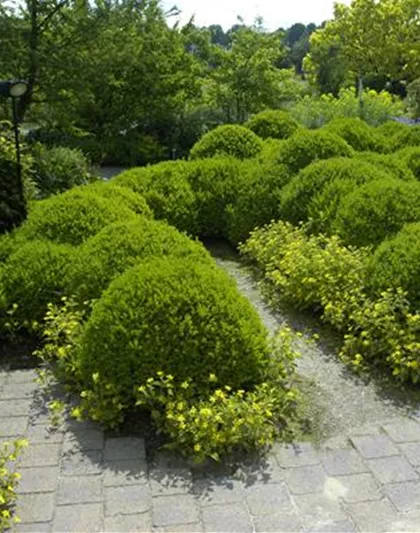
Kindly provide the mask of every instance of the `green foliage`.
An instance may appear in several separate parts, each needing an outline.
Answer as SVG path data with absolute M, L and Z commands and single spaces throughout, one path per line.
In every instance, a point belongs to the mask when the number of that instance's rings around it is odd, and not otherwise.
M 46 241 L 33 240 L 21 245 L 5 262 L 0 270 L 0 307 L 3 325 L 8 319 L 7 312 L 13 309 L 13 319 L 28 329 L 32 328 L 33 322 L 41 321 L 46 311 L 48 302 L 57 301 L 62 290 L 63 279 L 66 269 L 73 257 L 73 247 Z
M 128 268 L 157 256 L 168 256 L 176 258 L 190 257 L 199 262 L 209 261 L 210 257 L 202 245 L 191 240 L 166 223 L 145 219 L 141 216 L 137 220 L 126 222 L 117 222 L 106 227 L 97 234 L 86 241 L 78 248 L 65 276 L 65 293 L 75 298 L 79 303 L 98 298 L 114 278 L 123 273 Z
M 389 120 L 377 126 L 376 131 L 380 134 L 388 138 L 393 138 L 399 134 L 408 130 L 410 126 L 402 122 L 395 120 Z
M 420 221 L 420 184 L 416 181 L 411 182 L 389 179 L 381 179 L 361 186 L 343 199 L 338 210 L 334 228 L 346 243 L 362 246 L 380 244 L 385 238 L 393 235 L 399 231 L 405 223 Z
M 260 162 L 255 160 L 243 163 L 241 184 L 231 205 L 228 206 L 226 211 L 227 223 L 226 235 L 232 244 L 236 245 L 240 242 L 244 242 L 248 237 L 251 231 L 268 223 L 273 220 L 277 220 L 281 215 L 279 198 L 281 189 L 290 179 L 290 175 L 285 166 L 280 164 L 269 162 Z
M 266 110 L 255 115 L 244 124 L 256 134 L 263 139 L 271 138 L 278 139 L 286 139 L 295 133 L 299 126 L 299 125 L 287 112 L 280 110 Z
M 73 188 L 74 186 L 87 184 L 94 178 L 88 160 L 80 150 L 62 147 L 45 148 L 41 144 L 34 149 L 35 156 L 34 165 L 34 177 L 41 197 L 46 197 Z
M 420 78 L 413 81 L 408 85 L 407 90 L 407 106 L 409 110 L 411 115 L 415 118 L 420 118 Z
M 130 189 L 130 188 L 119 185 L 113 181 L 108 182 L 100 181 L 89 185 L 89 186 L 78 190 L 94 194 L 97 196 L 105 198 L 109 200 L 115 200 L 138 214 L 148 218 L 153 218 L 153 214 L 144 197 Z
M 409 147 L 398 151 L 394 154 L 397 159 L 405 163 L 406 165 L 412 172 L 417 179 L 420 180 L 420 146 L 418 147 Z
M 378 294 L 390 287 L 395 288 L 401 288 L 406 291 L 410 302 L 418 308 L 420 304 L 420 223 L 406 224 L 401 231 L 392 238 L 385 240 L 376 250 L 369 264 L 368 271 L 369 286 Z
M 278 162 L 285 164 L 292 173 L 297 173 L 311 163 L 319 159 L 327 159 L 338 156 L 351 157 L 353 154 L 353 150 L 345 141 L 335 134 L 320 130 L 316 131 L 304 130 L 302 129 L 285 141 L 280 150 Z
M 248 387 L 260 381 L 262 365 L 268 356 L 266 333 L 250 303 L 237 293 L 235 284 L 226 274 L 212 266 L 197 263 L 184 259 L 171 260 L 159 259 L 136 266 L 114 280 L 94 307 L 81 339 L 80 354 L 80 366 L 86 390 L 84 408 L 91 417 L 111 424 L 121 420 L 127 406 L 132 405 L 134 388 L 145 383 L 148 378 L 160 371 L 174 375 L 178 383 L 190 378 L 205 395 L 208 389 L 208 376 L 216 370 L 219 384 L 239 388 Z
M 20 473 L 13 471 L 13 466 L 18 460 L 22 449 L 28 445 L 27 440 L 21 439 L 13 442 L 3 442 L 0 449 L 0 531 L 6 531 L 10 529 L 16 524 L 20 522 L 19 517 L 14 515 L 13 507 L 17 498 L 16 490 L 21 476 Z
M 182 161 L 171 161 L 144 168 L 135 168 L 124 172 L 112 180 L 111 183 L 130 188 L 143 196 L 157 219 L 165 220 L 170 224 L 182 231 L 187 231 L 193 234 L 197 234 L 197 212 L 195 195 L 186 178 L 189 163 Z
M 330 131 L 340 136 L 355 150 L 359 152 L 363 151 L 382 152 L 386 152 L 388 147 L 386 138 L 378 133 L 375 129 L 369 127 L 367 123 L 358 118 L 335 118 L 328 123 L 325 127 L 326 131 Z
M 363 161 L 365 161 L 377 167 L 379 171 L 382 170 L 386 172 L 394 178 L 405 180 L 411 180 L 415 177 L 412 169 L 409 164 L 409 158 L 405 159 L 404 154 L 401 158 L 400 155 L 401 151 L 394 154 L 382 154 L 371 152 L 359 152 L 355 154 L 354 158 Z M 416 150 L 415 148 L 413 149 L 406 149 L 409 150 Z
M 403 131 L 399 134 L 395 136 L 393 140 L 394 150 L 398 150 L 406 148 L 410 146 L 415 147 L 420 147 L 420 126 L 412 126 L 407 129 Z
M 77 245 L 94 235 L 107 225 L 120 220 L 127 220 L 137 218 L 134 212 L 117 200 L 106 199 L 98 196 L 94 191 L 90 192 L 82 188 L 71 190 L 58 196 L 54 196 L 36 203 L 21 231 L 24 236 L 29 239 L 48 239 L 56 242 Z
M 191 159 L 198 159 L 219 156 L 232 156 L 241 159 L 253 158 L 258 155 L 262 148 L 262 140 L 255 134 L 247 128 L 237 125 L 226 125 L 220 126 L 204 135 L 193 147 L 190 154 Z
M 283 218 L 295 223 L 307 220 L 310 213 L 322 227 L 322 220 L 331 220 L 331 209 L 336 209 L 336 201 L 340 199 L 343 191 L 343 187 L 349 187 L 345 190 L 351 190 L 356 185 L 382 178 L 388 177 L 387 173 L 371 164 L 355 158 L 332 158 L 328 160 L 314 162 L 305 168 L 286 185 L 281 192 L 280 199 L 280 211 Z M 323 197 L 323 190 L 333 182 L 341 182 L 338 196 L 327 191 Z M 316 196 L 321 196 L 310 212 L 310 207 Z

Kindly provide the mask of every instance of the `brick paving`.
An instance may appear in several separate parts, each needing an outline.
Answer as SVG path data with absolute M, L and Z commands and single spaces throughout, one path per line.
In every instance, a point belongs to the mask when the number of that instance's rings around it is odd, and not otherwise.
M 351 430 L 349 434 L 325 441 L 316 447 L 306 442 L 290 446 L 277 443 L 268 456 L 258 460 L 250 458 L 237 465 L 221 465 L 216 468 L 199 467 L 165 452 L 157 452 L 151 460 L 146 453 L 146 444 L 142 438 L 109 436 L 92 423 L 70 421 L 55 429 L 49 424 L 45 405 L 34 381 L 34 370 L 0 373 L 0 437 L 2 441 L 25 436 L 30 442 L 19 463 L 21 475 L 17 512 L 21 519 L 18 532 L 137 532 L 141 531 L 184 532 L 389 532 L 420 532 L 420 418 L 401 417 Z

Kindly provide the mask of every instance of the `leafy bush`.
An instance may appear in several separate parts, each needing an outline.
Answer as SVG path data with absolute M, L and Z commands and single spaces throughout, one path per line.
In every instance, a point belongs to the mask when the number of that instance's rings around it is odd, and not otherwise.
M 21 477 L 19 473 L 13 471 L 13 465 L 18 461 L 21 450 L 28 445 L 27 440 L 22 439 L 12 442 L 3 442 L 0 449 L 0 531 L 6 531 L 12 528 L 12 526 L 20 522 L 19 516 L 14 516 L 13 507 L 17 498 L 16 488 Z
M 137 215 L 119 201 L 99 197 L 94 191 L 90 192 L 82 189 L 74 189 L 63 194 L 39 201 L 34 206 L 25 224 L 21 229 L 22 235 L 29 239 L 48 239 L 56 242 L 77 245 L 94 235 L 109 224 L 121 220 L 135 219 Z
M 124 172 L 110 182 L 114 184 L 127 187 L 144 196 L 147 202 L 157 219 L 165 220 L 180 230 L 189 232 L 193 234 L 197 234 L 197 209 L 195 196 L 186 177 L 188 170 L 189 163 L 182 161 L 171 161 L 144 168 L 136 168 Z
M 336 135 L 323 130 L 313 131 L 302 129 L 285 141 L 280 150 L 278 162 L 286 165 L 291 173 L 297 173 L 311 163 L 317 160 L 330 158 L 339 156 L 350 157 L 353 155 L 353 149 L 342 139 Z
M 41 195 L 43 197 L 62 192 L 78 185 L 84 185 L 95 179 L 87 159 L 81 150 L 73 149 L 59 146 L 51 148 L 47 148 L 40 145 L 33 150 L 35 155 L 34 166 L 34 172 L 35 180 Z
M 114 280 L 95 306 L 82 335 L 79 358 L 81 375 L 85 384 L 88 414 L 109 424 L 117 422 L 134 400 L 134 389 L 159 371 L 172 374 L 179 384 L 189 378 L 205 395 L 208 391 L 208 379 L 210 374 L 217 371 L 218 385 L 235 388 L 247 388 L 260 381 L 262 365 L 269 353 L 266 333 L 250 303 L 237 292 L 235 284 L 226 274 L 212 266 L 197 263 L 184 259 L 171 260 L 159 259 L 136 266 Z
M 306 167 L 285 186 L 281 192 L 280 199 L 280 210 L 282 218 L 297 223 L 308 219 L 310 206 L 317 195 L 321 195 L 316 204 L 311 211 L 311 215 L 320 222 L 325 219 L 330 220 L 331 210 L 336 208 L 336 201 L 341 198 L 342 189 L 346 187 L 352 188 L 356 185 L 374 180 L 389 177 L 386 172 L 372 165 L 361 160 L 351 158 L 332 158 L 324 161 L 317 161 Z M 342 188 L 338 190 L 338 194 L 327 192 L 322 196 L 324 190 L 332 181 L 343 183 Z
M 405 180 L 411 180 L 415 177 L 409 166 L 404 159 L 399 157 L 398 152 L 394 154 L 382 154 L 371 152 L 360 152 L 354 155 L 354 159 L 359 159 L 374 165 L 388 174 L 395 178 Z
M 217 156 L 232 156 L 241 159 L 253 158 L 258 155 L 262 148 L 262 140 L 255 134 L 247 128 L 237 125 L 224 125 L 218 127 L 204 135 L 193 147 L 190 153 L 190 159 L 199 159 Z
M 253 229 L 280 218 L 279 200 L 281 188 L 290 180 L 290 175 L 285 166 L 269 162 L 259 162 L 255 160 L 243 163 L 242 178 L 241 184 L 231 205 L 227 207 L 226 213 L 227 219 L 227 229 L 226 233 L 231 243 L 235 245 L 246 240 Z
M 106 227 L 100 232 L 83 243 L 77 250 L 73 261 L 69 266 L 65 280 L 66 294 L 73 296 L 79 302 L 99 298 L 112 280 L 129 268 L 154 256 L 191 257 L 198 261 L 209 261 L 210 257 L 202 245 L 191 240 L 172 227 L 163 222 L 148 220 L 140 217 L 136 220 L 127 222 L 117 222 Z
M 382 179 L 365 184 L 343 199 L 337 212 L 334 228 L 343 238 L 347 243 L 360 246 L 377 245 L 387 237 L 391 236 L 399 231 L 405 223 L 410 222 L 420 221 L 420 185 L 417 181 L 411 182 L 405 182 L 398 180 Z
M 406 131 L 410 126 L 402 122 L 395 120 L 389 120 L 376 127 L 376 130 L 378 133 L 388 138 L 393 138 L 399 134 Z
M 401 231 L 392 238 L 385 240 L 376 250 L 369 264 L 368 271 L 369 286 L 378 294 L 389 288 L 401 288 L 407 292 L 409 300 L 418 307 L 420 306 L 420 224 L 418 223 L 406 224 Z
M 266 110 L 257 114 L 245 123 L 245 126 L 251 130 L 257 135 L 263 139 L 271 138 L 276 139 L 286 139 L 295 133 L 299 126 L 299 125 L 287 112 L 280 110 Z
M 0 271 L 0 309 L 3 316 L 3 322 L 6 318 L 6 313 L 17 306 L 13 311 L 13 319 L 30 328 L 32 321 L 41 321 L 46 311 L 48 302 L 59 299 L 62 289 L 63 279 L 66 269 L 73 257 L 73 247 L 44 241 L 38 241 L 34 240 L 20 246 L 8 259 L 3 265 Z
M 394 151 L 406 148 L 411 146 L 414 147 L 420 147 L 420 126 L 411 126 L 394 137 L 393 141 Z
M 397 151 L 394 155 L 397 159 L 402 161 L 412 172 L 417 179 L 420 180 L 420 146 L 418 147 L 410 147 Z
M 110 182 L 97 182 L 79 190 L 85 192 L 92 193 L 98 196 L 111 200 L 116 200 L 138 214 L 140 214 L 148 218 L 153 218 L 153 214 L 144 197 L 127 187 L 121 186 L 112 181 Z
M 374 129 L 368 126 L 368 124 L 359 118 L 335 118 L 325 126 L 325 130 L 334 133 L 344 139 L 354 150 L 359 151 L 385 152 L 388 151 L 388 140 Z

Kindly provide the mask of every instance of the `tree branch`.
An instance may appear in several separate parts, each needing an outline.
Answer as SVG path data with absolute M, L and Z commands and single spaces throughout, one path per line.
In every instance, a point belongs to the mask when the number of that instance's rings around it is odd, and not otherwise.
M 59 11 L 70 1 L 68 0 L 63 0 L 57 4 L 52 11 L 45 16 L 43 20 L 39 23 L 37 29 L 39 33 L 42 33 L 46 28 L 46 26 L 49 20 Z

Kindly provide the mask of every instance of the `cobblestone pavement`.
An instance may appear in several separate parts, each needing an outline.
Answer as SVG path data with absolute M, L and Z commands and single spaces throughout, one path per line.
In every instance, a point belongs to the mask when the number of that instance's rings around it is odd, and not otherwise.
M 160 452 L 148 460 L 144 440 L 139 438 L 106 436 L 95 424 L 70 421 L 57 430 L 52 429 L 46 408 L 34 379 L 34 371 L 9 371 L 0 375 L 0 440 L 26 436 L 29 441 L 19 465 L 21 476 L 17 512 L 21 519 L 18 530 L 24 532 L 84 532 L 177 531 L 242 532 L 261 531 L 352 532 L 356 531 L 371 532 L 420 531 L 420 418 L 399 417 L 391 421 L 353 429 L 348 436 L 326 440 L 316 449 L 311 443 L 302 443 L 293 447 L 278 444 L 266 458 L 245 461 L 235 466 L 222 465 L 216 468 L 198 468 L 175 456 Z

